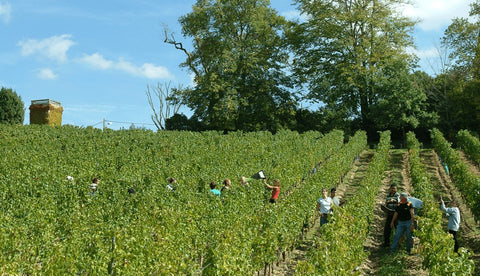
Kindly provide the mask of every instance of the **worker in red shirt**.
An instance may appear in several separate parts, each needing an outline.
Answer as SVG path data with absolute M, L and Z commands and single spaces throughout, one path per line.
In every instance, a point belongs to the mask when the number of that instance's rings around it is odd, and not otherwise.
M 264 180 L 265 185 L 269 190 L 270 188 L 272 190 L 272 194 L 270 199 L 270 203 L 276 203 L 277 200 L 279 195 L 280 189 L 281 182 L 277 179 L 274 180 L 273 185 L 273 186 L 268 184 L 265 178 Z

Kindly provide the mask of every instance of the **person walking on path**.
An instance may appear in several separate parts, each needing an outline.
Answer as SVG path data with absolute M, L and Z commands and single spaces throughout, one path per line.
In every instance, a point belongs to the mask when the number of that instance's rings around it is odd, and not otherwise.
M 454 200 L 451 201 L 448 208 L 445 207 L 445 203 L 441 197 L 441 205 L 440 207 L 442 211 L 446 213 L 447 217 L 449 218 L 448 227 L 449 233 L 453 235 L 454 243 L 454 252 L 458 253 L 459 246 L 457 238 L 457 233 L 459 229 L 461 217 L 460 216 L 460 211 L 458 207 L 458 202 Z
M 281 186 L 279 179 L 274 179 L 273 186 L 268 184 L 266 180 L 267 179 L 263 179 L 264 183 L 267 188 L 272 190 L 272 194 L 270 199 L 269 202 L 272 203 L 276 203 L 277 200 L 279 195 L 280 189 L 280 184 Z
M 398 218 L 398 223 L 396 231 L 393 242 L 391 246 L 391 251 L 393 254 L 396 250 L 399 243 L 400 238 L 406 233 L 406 243 L 407 253 L 410 254 L 412 246 L 412 233 L 414 229 L 414 225 L 415 217 L 413 208 L 410 204 L 412 203 L 407 201 L 408 193 L 400 193 L 400 202 L 395 210 L 395 211 L 390 225 L 392 229 L 394 227 L 394 223 Z
M 322 197 L 318 199 L 317 203 L 316 210 L 320 215 L 320 227 L 326 223 L 328 222 L 328 215 L 330 214 L 332 205 L 333 205 L 332 198 L 328 197 L 328 191 L 325 187 L 322 190 Z
M 397 192 L 397 185 L 395 184 L 391 184 L 390 186 L 389 193 L 386 198 L 385 205 L 386 206 L 388 210 L 384 211 L 386 212 L 386 219 L 384 227 L 384 241 L 383 246 L 385 247 L 389 247 L 390 245 L 390 238 L 392 229 L 391 224 L 394 215 L 394 211 L 398 204 L 400 195 Z

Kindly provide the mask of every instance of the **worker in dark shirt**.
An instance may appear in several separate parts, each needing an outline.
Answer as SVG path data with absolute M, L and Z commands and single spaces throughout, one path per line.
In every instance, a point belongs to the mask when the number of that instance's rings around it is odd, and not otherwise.
M 395 210 L 398 204 L 400 195 L 397 191 L 397 185 L 395 184 L 391 184 L 390 186 L 389 193 L 387 196 L 385 203 L 386 209 L 385 214 L 386 212 L 386 219 L 384 229 L 384 241 L 383 246 L 385 247 L 389 247 L 390 245 L 390 239 L 392 227 L 391 228 L 391 223 L 394 213 Z
M 408 201 L 408 193 L 400 193 L 400 202 L 397 207 L 391 222 L 391 227 L 394 228 L 394 221 L 398 220 L 397 228 L 391 248 L 392 253 L 396 251 L 401 236 L 406 235 L 406 241 L 407 253 L 410 254 L 412 246 L 412 233 L 414 229 L 414 225 L 415 217 L 413 208 L 411 202 Z

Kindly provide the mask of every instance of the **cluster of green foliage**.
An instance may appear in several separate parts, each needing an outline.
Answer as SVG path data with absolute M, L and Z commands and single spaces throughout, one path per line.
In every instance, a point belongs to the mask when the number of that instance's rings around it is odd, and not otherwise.
M 263 0 L 248 1 L 242 0 L 218 1 L 202 1 L 196 2 L 191 13 L 179 18 L 184 36 L 193 38 L 193 49 L 190 53 L 172 38 L 165 40 L 187 53 L 187 59 L 182 65 L 192 71 L 196 85 L 190 89 L 179 90 L 177 94 L 194 112 L 194 117 L 201 121 L 207 129 L 228 130 L 266 130 L 275 131 L 289 126 L 295 112 L 295 102 L 287 88 L 291 86 L 284 70 L 288 61 L 283 35 L 287 21 L 269 6 L 269 1 Z
M 409 154 L 410 174 L 414 190 L 414 196 L 421 198 L 424 204 L 421 215 L 417 217 L 419 229 L 415 231 L 415 235 L 419 237 L 420 241 L 419 248 L 414 249 L 417 253 L 421 253 L 423 257 L 423 267 L 429 269 L 430 275 L 472 275 L 474 271 L 474 262 L 469 259 L 471 253 L 462 248 L 458 255 L 453 250 L 453 238 L 442 227 L 442 214 L 435 199 L 433 194 L 434 188 L 430 180 L 425 167 L 420 158 L 420 144 L 412 131 L 407 134 L 407 146 L 409 150 Z
M 431 134 L 432 144 L 436 151 L 449 168 L 450 174 L 456 185 L 460 190 L 467 204 L 471 209 L 476 218 L 480 217 L 480 179 L 473 174 L 465 163 L 461 159 L 458 153 L 452 148 L 450 143 L 445 139 L 442 132 L 437 129 L 433 129 Z
M 355 136 L 343 147 L 343 131 L 334 131 L 325 135 L 315 132 L 299 133 L 286 131 L 273 135 L 268 132 L 243 133 L 234 131 L 227 135 L 217 132 L 154 132 L 138 130 L 113 131 L 90 128 L 4 125 L 0 127 L 0 143 L 3 153 L 0 157 L 0 199 L 2 203 L 0 214 L 0 273 L 9 274 L 159 274 L 193 274 L 250 275 L 263 268 L 265 264 L 278 261 L 278 255 L 296 245 L 307 217 L 311 215 L 323 184 L 338 182 L 340 177 L 348 171 L 354 158 L 367 145 L 365 132 Z M 237 179 L 242 175 L 252 174 L 263 168 L 269 179 L 278 178 L 282 183 L 278 204 L 268 204 L 270 193 L 259 180 L 254 180 L 246 186 L 239 186 Z M 221 182 L 225 177 L 233 180 L 232 189 L 219 198 L 211 195 L 207 188 L 210 181 Z M 89 195 L 88 185 L 93 177 L 101 178 L 97 193 L 93 196 Z M 166 180 L 170 175 L 179 180 L 174 193 L 166 189 Z M 311 174 L 312 168 L 320 162 L 325 165 L 318 168 L 315 174 Z M 65 180 L 66 175 L 74 176 L 75 181 Z M 134 188 L 137 193 L 128 193 L 129 188 Z M 327 176 L 330 182 L 322 182 Z M 342 169 L 330 170 L 334 166 Z
M 296 272 L 300 275 L 345 275 L 354 273 L 354 269 L 366 259 L 367 254 L 364 250 L 364 245 L 369 233 L 369 227 L 373 213 L 375 202 L 375 198 L 378 193 L 379 188 L 382 184 L 382 180 L 389 161 L 390 139 L 390 131 L 381 132 L 381 138 L 374 157 L 368 168 L 364 178 L 362 180 L 359 188 L 355 194 L 344 208 L 338 208 L 334 209 L 333 218 L 330 223 L 324 224 L 321 228 L 321 237 L 315 239 L 315 246 L 309 253 L 307 260 L 299 263 Z
M 456 132 L 462 129 L 476 130 L 480 129 L 480 95 L 478 92 L 480 88 L 480 41 L 477 36 L 480 30 L 480 1 L 476 0 L 472 2 L 470 11 L 469 18 L 455 18 L 446 30 L 441 40 L 441 44 L 443 48 L 439 50 L 439 57 L 441 60 L 441 66 L 434 77 L 430 76 L 423 72 L 416 72 L 417 84 L 424 88 L 427 95 L 429 105 L 428 110 L 434 111 L 439 115 L 439 119 L 437 127 L 444 133 L 449 140 L 454 138 Z
M 416 85 L 414 75 L 409 72 L 415 67 L 416 59 L 407 49 L 413 45 L 412 33 L 415 22 L 397 13 L 398 5 L 405 4 L 406 0 L 346 0 L 326 1 L 294 0 L 299 12 L 306 15 L 301 21 L 289 21 L 272 8 L 269 0 L 229 0 L 223 1 L 199 0 L 192 6 L 192 11 L 179 19 L 184 37 L 192 40 L 192 49 L 187 49 L 172 35 L 166 34 L 165 42 L 173 45 L 187 56 L 182 65 L 194 73 L 195 83 L 193 87 L 176 91 L 175 100 L 183 102 L 194 111 L 193 122 L 184 120 L 180 128 L 188 128 L 191 124 L 200 123 L 204 129 L 227 130 L 266 130 L 275 131 L 286 128 L 302 131 L 311 129 L 325 131 L 340 127 L 350 134 L 361 128 L 374 135 L 377 130 L 394 129 L 398 131 L 429 127 L 436 122 L 437 114 L 428 110 L 427 98 L 422 86 Z M 305 108 L 305 104 L 314 107 Z
M 404 0 L 386 1 L 370 0 L 352 1 L 348 0 L 332 1 L 320 1 L 296 0 L 300 12 L 309 15 L 308 20 L 292 27 L 291 41 L 294 54 L 294 71 L 299 83 L 308 86 L 307 98 L 323 102 L 325 106 L 322 111 L 327 114 L 332 113 L 342 121 L 357 117 L 357 126 L 369 131 L 387 129 L 413 129 L 428 122 L 425 118 L 433 116 L 425 111 L 425 103 L 426 97 L 420 87 L 415 86 L 409 72 L 415 62 L 415 58 L 406 51 L 414 43 L 411 35 L 415 22 L 398 14 L 394 8 L 398 5 L 406 4 Z
M 23 124 L 25 111 L 24 108 L 24 104 L 20 96 L 16 92 L 11 89 L 8 89 L 4 87 L 1 87 L 0 92 L 0 123 L 13 124 Z

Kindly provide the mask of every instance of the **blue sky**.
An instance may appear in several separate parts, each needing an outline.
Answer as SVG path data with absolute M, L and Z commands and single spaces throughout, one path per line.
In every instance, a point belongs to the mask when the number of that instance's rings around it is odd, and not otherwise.
M 0 86 L 14 89 L 22 98 L 26 107 L 25 124 L 29 123 L 29 107 L 32 100 L 49 98 L 61 102 L 64 109 L 62 123 L 83 126 L 95 125 L 101 127 L 102 119 L 113 122 L 107 126 L 113 129 L 128 128 L 132 123 L 154 129 L 150 117 L 152 113 L 146 95 L 147 85 L 153 86 L 170 82 L 172 86 L 191 86 L 191 77 L 189 72 L 178 67 L 186 57 L 171 45 L 163 43 L 165 26 L 187 47 L 191 44 L 181 36 L 179 17 L 190 12 L 196 0 L 84 0 L 80 1 L 42 0 L 0 0 Z M 416 52 L 421 59 L 422 69 L 432 74 L 439 72 L 438 49 L 443 32 L 454 17 L 467 17 L 471 0 L 416 0 L 413 5 L 403 8 L 403 14 L 422 20 L 417 26 L 414 34 L 417 47 Z M 300 16 L 290 0 L 271 0 L 271 6 L 288 19 Z M 188 110 L 183 109 L 184 114 L 190 115 Z

